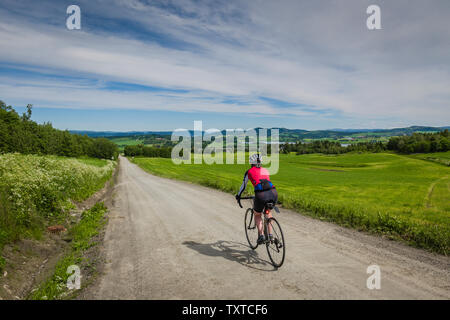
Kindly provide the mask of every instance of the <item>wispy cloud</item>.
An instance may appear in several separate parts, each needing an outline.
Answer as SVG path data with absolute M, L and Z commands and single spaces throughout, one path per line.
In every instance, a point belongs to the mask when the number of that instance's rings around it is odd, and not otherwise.
M 360 119 L 351 123 L 369 126 L 393 126 L 397 123 L 447 125 L 450 119 L 450 30 L 447 20 L 450 10 L 450 3 L 444 0 L 427 3 L 420 1 L 381 1 L 383 30 L 369 32 L 365 26 L 367 1 L 297 1 L 129 1 L 78 1 L 82 11 L 82 31 L 65 30 L 65 10 L 69 2 L 4 0 L 0 6 L 0 41 L 8 49 L 0 51 L 0 61 L 4 67 L 0 80 L 0 97 L 10 103 L 21 103 L 25 100 L 42 107 L 153 110 L 164 110 L 189 112 L 239 113 L 306 118 L 322 119 L 321 128 L 329 127 L 329 117 Z M 283 126 L 282 119 L 276 125 Z

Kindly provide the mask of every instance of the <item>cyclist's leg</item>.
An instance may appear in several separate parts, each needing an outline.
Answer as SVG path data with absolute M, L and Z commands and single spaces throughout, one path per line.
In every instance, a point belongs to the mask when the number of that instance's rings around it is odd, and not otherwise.
M 272 234 L 272 227 L 271 223 L 266 224 L 268 225 L 268 231 L 269 235 Z M 270 210 L 269 209 L 267 216 L 266 214 L 267 218 L 268 219 L 272 218 L 272 215 Z
M 253 211 L 255 219 L 255 222 L 258 230 L 258 234 L 261 235 L 263 234 L 263 224 L 261 215 L 264 208 L 265 203 L 264 202 L 261 198 L 259 193 L 256 193 L 255 196 L 253 204 Z
M 277 202 L 278 198 L 278 194 L 276 190 L 277 189 L 270 189 L 272 190 L 268 191 L 268 196 L 266 197 L 270 198 L 268 199 L 274 201 L 275 205 Z M 270 222 L 268 225 L 268 233 L 271 234 L 272 234 L 272 226 Z M 271 210 L 269 210 L 267 216 L 268 219 L 273 217 L 272 216 Z
M 255 220 L 255 224 L 256 224 L 258 230 L 258 234 L 261 235 L 263 234 L 263 224 L 262 219 L 261 212 L 256 212 L 254 209 L 253 211 Z

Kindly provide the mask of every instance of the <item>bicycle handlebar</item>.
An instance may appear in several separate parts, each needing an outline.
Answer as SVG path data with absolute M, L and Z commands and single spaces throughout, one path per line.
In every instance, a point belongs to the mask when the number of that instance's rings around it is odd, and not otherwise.
M 256 197 L 252 196 L 247 196 L 249 197 L 241 197 L 238 199 L 238 203 L 241 208 L 243 208 L 242 204 L 241 204 L 240 200 L 245 199 L 243 200 L 249 199 L 253 199 Z M 277 206 L 275 204 L 273 208 L 278 214 L 280 212 Z
M 254 196 L 250 196 L 246 197 L 240 197 L 238 201 L 239 206 L 242 208 L 243 208 L 242 204 L 241 204 L 240 200 L 245 199 L 243 200 L 248 199 L 254 199 Z

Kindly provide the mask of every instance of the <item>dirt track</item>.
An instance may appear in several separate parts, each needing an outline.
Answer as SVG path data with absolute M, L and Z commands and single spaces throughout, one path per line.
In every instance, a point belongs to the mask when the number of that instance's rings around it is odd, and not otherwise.
M 243 221 L 244 210 L 238 207 L 232 195 L 191 184 L 152 176 L 122 157 L 119 175 L 115 190 L 115 198 L 105 236 L 104 253 L 106 260 L 102 276 L 89 290 L 86 298 L 105 299 L 450 299 L 450 258 L 433 254 L 398 243 L 306 217 L 284 209 L 276 215 L 284 230 L 287 246 L 286 263 L 278 270 L 273 270 L 264 247 L 253 251 L 248 247 L 244 232 Z M 366 287 L 367 267 L 373 263 L 381 267 L 381 290 L 370 290 Z

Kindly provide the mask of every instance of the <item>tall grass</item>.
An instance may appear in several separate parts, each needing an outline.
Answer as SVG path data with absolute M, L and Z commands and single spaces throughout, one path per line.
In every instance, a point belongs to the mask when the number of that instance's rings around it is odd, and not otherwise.
M 18 239 L 22 237 L 39 237 L 42 227 L 46 222 L 55 221 L 65 216 L 66 208 L 70 207 L 70 200 L 80 201 L 87 198 L 104 185 L 107 180 L 111 177 L 115 163 L 112 161 L 84 159 L 80 160 L 53 156 L 21 155 L 16 153 L 0 155 L 0 252 L 4 244 Z
M 308 198 L 303 198 L 290 195 L 285 195 L 281 194 L 280 201 L 285 208 L 290 208 L 321 220 L 333 222 L 346 227 L 350 227 L 369 232 L 386 235 L 393 239 L 403 240 L 415 246 L 428 249 L 448 256 L 450 245 L 450 229 L 448 225 L 432 223 L 428 221 L 418 220 L 404 216 L 393 214 L 383 210 L 371 210 L 368 208 L 352 204 L 345 205 L 339 204 L 335 204 L 321 200 Z

